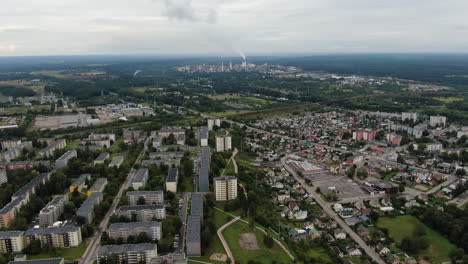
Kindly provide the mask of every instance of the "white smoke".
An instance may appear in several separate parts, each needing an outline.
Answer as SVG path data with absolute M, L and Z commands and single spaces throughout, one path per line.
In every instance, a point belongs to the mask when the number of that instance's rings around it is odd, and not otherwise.
M 140 70 L 136 70 L 133 76 L 134 77 L 135 77 L 142 71 Z
M 246 61 L 246 57 L 244 53 L 242 51 L 238 50 L 238 52 L 243 59 L 243 61 Z

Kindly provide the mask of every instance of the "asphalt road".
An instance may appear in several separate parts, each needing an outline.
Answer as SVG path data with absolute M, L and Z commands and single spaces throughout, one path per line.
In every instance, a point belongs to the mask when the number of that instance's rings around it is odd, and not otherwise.
M 351 238 L 365 251 L 367 255 L 371 257 L 374 261 L 380 264 L 386 264 L 375 251 L 371 248 L 343 221 L 331 208 L 330 204 L 326 203 L 315 191 L 312 187 L 305 183 L 304 179 L 298 176 L 296 172 L 286 163 L 287 155 L 281 159 L 282 164 L 307 191 L 312 198 L 317 202 L 330 217 L 336 221 L 339 225 L 349 236 Z
M 122 185 L 113 202 L 110 208 L 101 222 L 97 231 L 95 235 L 91 238 L 91 242 L 89 243 L 87 248 L 81 259 L 80 258 L 79 263 L 86 264 L 93 263 L 97 256 L 97 252 L 99 247 L 102 234 L 107 227 L 110 218 L 116 209 L 119 203 L 123 193 L 128 188 L 132 181 L 136 171 L 133 166 L 127 177 L 125 181 Z M 134 164 L 138 164 L 146 151 L 147 151 L 147 146 L 150 139 L 149 137 L 145 143 L 142 151 L 139 155 Z

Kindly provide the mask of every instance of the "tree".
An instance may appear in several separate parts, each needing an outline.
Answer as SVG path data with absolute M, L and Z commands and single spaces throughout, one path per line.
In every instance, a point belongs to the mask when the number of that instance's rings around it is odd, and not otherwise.
M 399 192 L 401 193 L 405 191 L 405 185 L 403 184 L 399 184 L 398 189 Z
M 273 239 L 270 235 L 264 234 L 263 239 L 263 241 L 266 247 L 268 248 L 272 248 L 274 244 L 274 240 Z
M 146 203 L 145 199 L 142 195 L 141 197 L 139 197 L 137 201 L 137 205 L 145 205 Z

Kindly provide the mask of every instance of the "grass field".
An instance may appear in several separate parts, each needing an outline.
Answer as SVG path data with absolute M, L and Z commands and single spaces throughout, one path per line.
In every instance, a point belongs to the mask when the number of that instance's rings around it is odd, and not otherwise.
M 465 100 L 463 98 L 455 97 L 435 97 L 433 98 L 444 103 L 449 103 L 461 101 Z
M 151 87 L 149 86 L 147 87 L 136 87 L 131 89 L 136 92 L 143 93 L 147 91 L 149 91 L 154 92 L 164 88 L 155 87 Z
M 32 255 L 28 255 L 28 259 L 44 259 L 51 258 L 62 257 L 66 260 L 75 260 L 81 258 L 81 257 L 85 251 L 87 246 L 86 242 L 81 243 L 78 247 L 70 248 L 55 248 L 53 253 L 45 254 Z
M 15 107 L 3 108 L 3 111 L 0 110 L 0 113 L 10 115 L 20 114 L 24 114 L 27 113 L 28 110 L 34 111 L 38 111 L 50 109 L 50 105 L 37 105 L 33 106 L 29 106 Z
M 222 94 L 210 96 L 211 99 L 219 100 L 234 99 L 241 98 L 241 94 L 235 93 L 224 93 L 226 94 Z
M 327 252 L 324 248 L 315 248 L 308 250 L 306 253 L 306 255 L 313 258 L 317 260 L 317 263 L 328 263 L 332 262 Z
M 274 260 L 278 263 L 291 263 L 292 261 L 284 251 L 275 243 L 273 247 L 270 249 L 265 246 L 263 242 L 263 232 L 257 229 L 253 230 L 248 224 L 238 221 L 224 230 L 223 234 L 231 249 L 235 258 L 237 263 L 242 264 L 246 264 L 248 261 L 253 259 L 261 263 L 268 264 L 272 263 Z M 254 233 L 256 236 L 258 244 L 261 249 L 253 251 L 245 250 L 241 249 L 239 242 L 239 235 L 242 233 Z
M 230 117 L 239 119 L 244 120 L 249 120 L 269 118 L 273 118 L 285 116 L 290 115 L 296 112 L 300 113 L 306 111 L 314 110 L 319 105 L 313 104 L 304 104 L 300 105 L 295 105 L 286 107 L 282 107 L 270 109 L 255 111 L 250 111 L 248 112 L 235 114 L 230 116 Z
M 416 227 L 421 225 L 425 228 L 426 233 L 425 237 L 430 241 L 430 246 L 426 251 L 421 252 L 420 256 L 427 256 L 432 263 L 440 263 L 451 260 L 448 256 L 451 250 L 457 248 L 447 240 L 447 239 L 425 225 L 416 218 L 415 216 L 405 215 L 392 218 L 388 217 L 382 217 L 378 219 L 377 227 L 384 228 L 388 229 L 390 235 L 398 244 L 404 238 L 413 234 Z

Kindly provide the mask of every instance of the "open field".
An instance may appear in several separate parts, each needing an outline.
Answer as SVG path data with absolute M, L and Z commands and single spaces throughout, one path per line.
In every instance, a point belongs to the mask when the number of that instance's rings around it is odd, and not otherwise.
M 145 92 L 149 91 L 153 92 L 162 90 L 163 88 L 147 86 L 145 87 L 138 87 L 132 88 L 133 91 L 141 93 L 145 93 Z
M 306 111 L 310 111 L 316 109 L 318 105 L 314 104 L 302 104 L 300 105 L 296 105 L 284 107 L 255 111 L 251 111 L 244 113 L 240 113 L 230 116 L 232 118 L 237 118 L 243 120 L 251 120 L 269 118 L 275 118 L 290 115 L 297 112 L 298 113 Z
M 449 103 L 461 101 L 465 100 L 463 98 L 455 97 L 434 97 L 434 99 L 440 101 L 444 103 Z
M 224 93 L 226 94 L 222 94 L 210 96 L 208 96 L 212 99 L 219 100 L 234 99 L 232 98 L 238 99 L 236 98 L 241 98 L 242 95 L 237 93 Z
M 390 236 L 398 243 L 404 238 L 413 234 L 417 226 L 423 226 L 426 232 L 425 236 L 430 242 L 430 247 L 426 250 L 422 252 L 419 256 L 427 256 L 432 263 L 441 263 L 446 261 L 450 261 L 449 254 L 451 250 L 457 248 L 444 237 L 428 227 L 421 222 L 415 217 L 410 215 L 402 215 L 404 216 L 392 217 L 382 217 L 378 219 L 377 226 L 380 228 L 387 228 Z
M 28 110 L 35 111 L 39 111 L 46 110 L 50 109 L 50 105 L 36 105 L 32 106 L 25 106 L 17 107 L 1 108 L 0 110 L 0 114 L 14 115 L 19 114 L 24 114 L 28 112 Z
M 25 88 L 30 89 L 36 92 L 37 93 L 43 92 L 44 90 L 45 85 L 40 84 L 32 85 L 32 83 L 26 80 L 25 80 L 19 79 L 21 80 L 2 81 L 0 81 L 0 86 L 11 86 L 21 88 Z
M 42 259 L 51 258 L 62 257 L 66 260 L 75 260 L 81 258 L 81 257 L 85 251 L 87 246 L 86 242 L 82 242 L 79 247 L 69 248 L 56 248 L 50 251 L 52 252 L 48 254 L 28 255 L 28 259 Z
M 273 247 L 270 249 L 265 246 L 263 242 L 263 232 L 257 229 L 253 230 L 248 224 L 238 221 L 226 229 L 223 234 L 231 249 L 235 258 L 237 263 L 244 264 L 248 263 L 249 260 L 254 259 L 260 263 L 269 264 L 275 261 L 278 263 L 291 263 L 291 259 L 275 242 Z M 240 235 L 246 233 L 255 234 L 258 245 L 260 249 L 258 250 L 246 250 L 242 249 L 240 243 L 239 244 Z
M 317 263 L 331 263 L 332 261 L 329 256 L 327 252 L 324 248 L 312 248 L 305 253 L 306 255 L 313 258 L 317 260 Z

